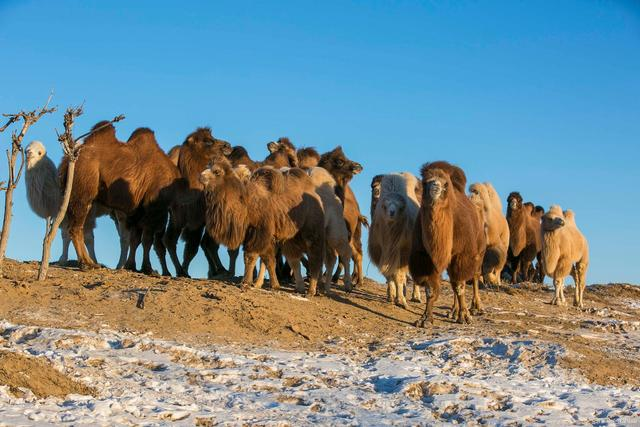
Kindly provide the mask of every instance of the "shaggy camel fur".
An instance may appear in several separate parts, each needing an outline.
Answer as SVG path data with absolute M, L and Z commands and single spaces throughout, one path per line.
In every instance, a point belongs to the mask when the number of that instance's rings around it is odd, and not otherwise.
M 27 165 L 25 175 L 27 199 L 32 210 L 39 216 L 45 219 L 48 227 L 58 213 L 62 200 L 62 192 L 58 179 L 58 171 L 54 163 L 47 155 L 46 149 L 40 141 L 34 141 L 25 149 Z M 84 226 L 84 236 L 88 252 L 93 260 L 97 261 L 94 246 L 94 231 L 97 217 L 108 214 L 112 217 L 120 237 L 121 249 L 120 262 L 124 263 L 123 258 L 127 256 L 128 243 L 127 232 L 123 222 L 118 221 L 116 214 L 95 204 L 87 216 Z M 63 251 L 58 261 L 59 265 L 68 262 L 68 250 L 71 242 L 66 221 L 61 225 L 61 232 L 63 244 Z
M 523 203 L 523 197 L 517 192 L 511 192 L 508 197 L 507 219 L 509 227 L 509 248 L 513 258 L 512 263 L 513 268 L 512 283 L 516 283 L 519 279 L 519 274 L 522 273 L 525 280 L 529 281 L 533 277 L 530 272 L 530 267 L 532 262 L 541 250 L 540 220 L 533 214 L 534 208 L 532 203 Z
M 125 267 L 129 269 L 135 269 L 135 251 L 142 240 L 144 251 L 141 271 L 148 274 L 152 272 L 149 253 L 154 241 L 159 242 L 165 228 L 169 204 L 174 200 L 177 188 L 181 185 L 179 172 L 168 157 L 159 147 L 151 130 L 146 128 L 140 128 L 134 131 L 126 144 L 117 140 L 113 125 L 104 126 L 108 122 L 100 122 L 94 126 L 95 132 L 87 137 L 77 160 L 72 192 L 66 218 L 69 225 L 69 232 L 77 254 L 79 263 L 82 268 L 93 268 L 97 266 L 87 252 L 84 242 L 83 230 L 85 221 L 93 203 L 98 203 L 110 209 L 120 211 L 127 215 L 128 229 L 130 230 L 129 255 Z M 67 172 L 68 159 L 64 158 L 60 167 L 61 185 L 65 185 Z
M 406 172 L 374 177 L 372 183 L 372 220 L 369 233 L 368 250 L 371 260 L 385 277 L 387 284 L 387 300 L 408 309 L 405 295 L 405 289 L 409 267 L 408 267 L 414 228 L 420 205 L 415 189 L 421 187 L 420 183 L 415 176 Z M 419 287 L 414 284 L 412 297 L 413 301 L 421 302 Z
M 478 283 L 486 245 L 482 219 L 476 207 L 465 194 L 466 176 L 460 168 L 443 161 L 424 164 L 421 171 L 423 190 L 421 207 L 413 235 L 412 249 L 409 264 L 410 271 L 416 283 L 428 287 L 426 308 L 420 319 L 416 322 L 416 326 L 423 327 L 427 321 L 433 323 L 433 306 L 440 294 L 441 278 L 443 271 L 447 271 L 457 302 L 452 309 L 451 315 L 457 318 L 458 323 L 469 323 L 471 319 L 464 296 L 465 281 L 473 279 L 473 292 L 472 309 L 482 310 L 479 296 Z
M 498 195 L 491 183 L 487 182 L 483 183 L 474 183 L 469 188 L 470 194 L 470 198 L 476 205 L 482 209 L 485 226 L 487 245 L 482 268 L 484 280 L 485 284 L 500 284 L 502 270 L 506 262 L 509 245 L 509 228 L 508 223 L 502 212 L 502 205 Z
M 218 255 L 218 244 L 211 239 L 204 231 L 205 225 L 205 205 L 203 187 L 200 181 L 200 174 L 216 156 L 231 154 L 231 145 L 226 141 L 215 138 L 209 128 L 199 128 L 187 136 L 179 150 L 177 165 L 181 175 L 185 179 L 187 186 L 185 191 L 192 203 L 176 204 L 172 206 L 169 224 L 163 239 L 165 245 L 175 268 L 177 276 L 189 277 L 188 270 L 191 262 L 197 253 L 199 244 L 201 246 L 209 265 L 209 274 L 210 278 L 224 270 Z M 181 235 L 185 242 L 182 264 L 178 259 L 177 252 L 177 241 Z
M 552 206 L 542 218 L 542 263 L 545 274 L 553 279 L 556 294 L 550 303 L 556 305 L 565 305 L 564 288 L 564 278 L 571 274 L 575 283 L 574 305 L 583 309 L 583 295 L 586 284 L 586 274 L 589 262 L 589 249 L 587 241 L 576 225 L 574 213 L 570 210 L 563 212 L 559 206 Z
M 294 273 L 298 292 L 304 293 L 305 285 L 300 270 L 300 260 L 305 252 L 309 261 L 309 296 L 315 295 L 322 268 L 325 236 L 325 222 L 321 199 L 317 195 L 310 177 L 302 169 L 292 168 L 284 173 L 271 167 L 259 167 L 246 182 L 238 176 L 227 159 L 221 158 L 201 174 L 201 179 L 206 189 L 206 212 L 207 231 L 217 241 L 233 249 L 243 245 L 245 257 L 245 271 L 243 281 L 247 286 L 253 283 L 253 271 L 259 256 L 268 268 L 272 288 L 277 289 L 279 285 L 275 269 L 275 244 L 280 243 L 284 254 Z M 262 287 L 262 277 L 254 285 Z
M 332 276 L 336 262 L 337 256 L 345 267 L 344 283 L 346 291 L 352 291 L 352 286 L 349 265 L 352 255 L 348 232 L 344 218 L 343 207 L 340 201 L 335 194 L 334 188 L 336 184 L 334 179 L 325 169 L 318 167 L 314 167 L 308 171 L 310 177 L 315 187 L 316 192 L 321 198 L 324 211 L 325 223 L 325 272 L 323 278 L 325 293 L 329 292 L 332 280 Z
M 350 237 L 350 242 L 352 250 L 352 256 L 354 264 L 353 280 L 354 284 L 362 284 L 363 280 L 363 271 L 362 266 L 363 252 L 361 239 L 362 229 L 362 225 L 368 225 L 365 217 L 361 215 L 359 206 L 354 194 L 349 184 L 353 176 L 361 172 L 363 168 L 360 164 L 347 158 L 340 146 L 333 150 L 322 155 L 318 165 L 328 171 L 333 177 L 336 182 L 335 192 L 341 201 L 344 207 L 344 215 Z M 335 282 L 340 271 L 339 268 L 333 278 Z
M 298 163 L 298 167 L 305 169 L 309 169 L 318 166 L 320 159 L 320 155 L 315 148 L 311 147 L 304 147 L 306 148 L 301 148 L 296 151 L 296 155 Z
M 280 137 L 277 141 L 268 143 L 267 147 L 270 154 L 261 165 L 263 166 L 268 165 L 275 168 L 290 167 L 298 167 L 298 162 L 295 147 L 287 137 Z

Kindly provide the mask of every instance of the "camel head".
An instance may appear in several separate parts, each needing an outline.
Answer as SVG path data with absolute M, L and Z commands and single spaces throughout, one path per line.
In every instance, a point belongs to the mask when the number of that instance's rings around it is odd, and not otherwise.
M 193 152 L 197 153 L 198 157 L 204 158 L 210 161 L 216 157 L 223 155 L 227 156 L 232 153 L 232 148 L 230 142 L 215 138 L 212 134 L 211 129 L 207 127 L 202 127 L 188 135 L 183 145 Z
M 36 141 L 31 142 L 25 150 L 26 154 L 27 169 L 30 169 L 36 165 L 42 158 L 46 156 L 46 149 L 42 143 L 42 142 L 36 140 Z
M 220 185 L 228 179 L 241 181 L 240 180 L 229 162 L 225 157 L 221 156 L 212 161 L 207 169 L 201 172 L 199 179 L 206 190 L 211 190 Z
M 233 170 L 235 174 L 240 180 L 244 182 L 248 181 L 251 176 L 252 172 L 251 171 L 246 165 L 242 164 L 241 164 L 234 168 L 233 169 Z
M 384 217 L 387 222 L 392 222 L 402 217 L 403 212 L 406 208 L 406 199 L 403 195 L 396 193 L 387 193 L 381 197 L 378 203 L 378 208 L 383 210 L 385 214 Z
M 488 200 L 488 193 L 485 184 L 479 183 L 474 183 L 469 186 L 469 198 L 475 205 L 481 207 L 484 211 L 485 205 L 485 200 Z
M 553 205 L 542 217 L 542 230 L 545 232 L 551 232 L 559 229 L 565 226 L 566 222 L 565 220 L 565 216 L 561 208 L 557 205 Z
M 545 212 L 543 207 L 538 205 L 539 206 L 535 206 L 533 213 L 533 214 L 537 219 L 541 220 L 542 216 L 546 213 Z
M 451 178 L 444 170 L 437 168 L 427 169 L 423 172 L 422 186 L 423 184 L 423 205 L 435 205 L 446 200 L 449 192 L 452 188 Z
M 373 177 L 371 184 L 371 189 L 372 193 L 371 200 L 371 216 L 373 217 L 378 202 L 381 194 L 381 183 L 384 175 L 377 175 Z
M 517 210 L 523 207 L 523 201 L 522 197 L 519 192 L 511 192 L 508 197 L 507 200 L 508 208 L 511 210 Z
M 265 160 L 266 163 L 277 168 L 284 167 L 297 167 L 298 163 L 296 151 L 295 147 L 287 137 L 281 137 L 276 141 L 267 142 L 267 148 L 270 154 L 268 156 Z
M 340 145 L 333 150 L 322 155 L 320 159 L 319 166 L 325 168 L 334 178 L 340 185 L 344 185 L 350 181 L 354 175 L 360 173 L 363 169 L 362 165 L 347 158 L 344 153 Z

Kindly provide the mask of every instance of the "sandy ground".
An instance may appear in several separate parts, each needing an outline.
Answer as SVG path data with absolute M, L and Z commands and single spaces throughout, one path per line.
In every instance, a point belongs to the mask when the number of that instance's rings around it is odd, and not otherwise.
M 52 268 L 47 282 L 35 282 L 37 264 L 6 260 L 0 281 L 0 317 L 5 323 L 0 329 L 0 389 L 4 389 L 4 400 L 0 399 L 0 421 L 11 415 L 15 424 L 62 423 L 64 412 L 54 398 L 62 394 L 89 395 L 85 399 L 114 399 L 122 409 L 110 411 L 69 404 L 73 421 L 121 417 L 119 423 L 161 423 L 171 421 L 187 423 L 278 423 L 287 412 L 300 424 L 329 424 L 449 422 L 529 423 L 548 422 L 602 425 L 640 423 L 640 287 L 618 284 L 590 286 L 585 294 L 586 310 L 548 305 L 553 293 L 540 285 L 524 284 L 481 292 L 486 311 L 469 325 L 459 325 L 445 318 L 452 296 L 447 288 L 436 307 L 436 325 L 423 331 L 411 326 L 423 311 L 423 304 L 411 303 L 408 310 L 386 303 L 386 288 L 370 280 L 349 295 L 336 288 L 329 297 L 302 298 L 286 287 L 281 291 L 241 289 L 231 282 L 162 278 L 105 269 L 85 273 L 71 268 Z M 178 392 L 151 386 L 148 378 L 127 385 L 124 389 L 139 389 L 136 396 L 148 394 L 151 401 L 176 394 L 187 400 L 180 410 L 157 403 L 145 409 L 141 402 L 129 401 L 114 391 L 138 375 L 140 370 L 191 391 Z M 222 398 L 234 417 L 205 410 L 218 404 Z M 14 371 L 38 372 L 37 387 Z M 63 385 L 50 369 L 68 375 Z M 3 413 L 9 404 L 24 411 Z M 216 389 L 225 374 L 231 383 Z M 388 402 L 403 411 L 389 413 Z M 135 368 L 118 370 L 124 361 Z M 333 395 L 342 403 L 329 402 Z M 36 358 L 38 365 L 24 359 Z

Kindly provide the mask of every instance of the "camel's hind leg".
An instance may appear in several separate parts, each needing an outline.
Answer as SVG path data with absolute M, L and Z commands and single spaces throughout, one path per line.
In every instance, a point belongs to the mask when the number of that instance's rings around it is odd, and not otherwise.
M 166 253 L 167 251 L 164 245 L 163 240 L 164 230 L 160 230 L 154 234 L 153 244 L 154 250 L 158 258 L 161 265 L 162 273 L 163 276 L 170 277 L 171 275 L 167 265 L 166 258 Z
M 479 287 L 479 275 L 474 275 L 473 282 L 473 294 L 472 299 L 471 310 L 474 315 L 480 315 L 484 313 L 484 312 L 480 296 Z
M 337 261 L 337 257 L 335 251 L 327 246 L 325 256 L 325 271 L 322 275 L 322 282 L 324 291 L 327 295 L 331 290 L 332 278 L 332 273 L 334 268 Z
M 231 277 L 235 277 L 237 259 L 239 255 L 239 248 L 235 249 L 227 249 L 228 254 L 229 258 L 229 276 Z
M 111 217 L 116 227 L 119 236 L 120 250 L 120 254 L 116 269 L 120 269 L 124 267 L 127 259 L 129 244 L 129 231 L 126 226 L 126 218 L 124 215 L 117 213 L 113 213 Z
M 67 263 L 68 259 L 69 245 L 70 247 L 71 241 L 68 230 L 65 226 L 61 227 L 62 245 L 62 254 L 58 260 L 58 264 L 63 265 Z M 50 225 L 49 219 L 47 219 L 47 224 L 46 228 L 48 232 Z
M 296 291 L 301 294 L 305 294 L 305 283 L 301 273 L 301 267 L 299 258 L 287 257 L 287 261 L 294 275 L 296 286 Z
M 152 268 L 150 257 L 150 253 L 154 240 L 154 234 L 152 230 L 145 227 L 142 233 L 143 259 L 140 271 L 145 274 L 150 275 L 155 273 Z
M 393 304 L 396 299 L 397 291 L 396 283 L 395 282 L 393 277 L 389 277 L 387 280 L 387 302 Z
M 452 287 L 456 296 L 458 304 L 459 309 L 458 311 L 457 322 L 461 324 L 467 323 L 471 323 L 472 318 L 467 307 L 465 297 L 465 282 L 463 281 L 452 282 Z
M 80 268 L 95 268 L 99 267 L 91 257 L 91 256 L 87 250 L 84 239 L 84 226 L 85 220 L 91 208 L 91 204 L 87 204 L 83 207 L 74 209 L 75 213 L 73 219 L 69 225 L 69 233 L 77 255 Z
M 244 252 L 244 260 L 245 268 L 243 280 L 241 286 L 244 287 L 250 286 L 254 283 L 253 279 L 254 269 L 258 258 L 258 254 L 250 252 L 245 251 Z
M 423 303 L 419 285 L 414 281 L 413 286 L 411 300 L 413 302 Z M 406 277 L 405 280 L 407 280 Z
M 394 281 L 396 284 L 396 289 L 397 291 L 395 301 L 396 305 L 403 307 L 404 309 L 408 309 L 408 305 L 406 299 L 405 292 L 406 294 L 406 272 L 402 270 L 395 272 L 394 277 Z
M 203 233 L 203 227 L 199 227 L 194 229 L 189 229 L 185 228 L 183 231 L 183 235 L 185 243 L 183 253 L 182 271 L 185 277 L 190 277 L 188 273 L 189 268 L 190 264 L 197 253 Z

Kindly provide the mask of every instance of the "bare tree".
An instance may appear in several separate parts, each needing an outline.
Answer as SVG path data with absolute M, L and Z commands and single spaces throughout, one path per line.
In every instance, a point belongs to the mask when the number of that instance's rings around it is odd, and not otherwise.
M 41 281 L 46 279 L 49 265 L 50 249 L 57 232 L 66 214 L 72 189 L 76 164 L 82 145 L 79 141 L 83 138 L 113 123 L 125 119 L 124 115 L 116 116 L 113 120 L 74 139 L 72 131 L 74 124 L 76 118 L 83 114 L 83 108 L 82 105 L 76 108 L 70 107 L 66 110 L 64 117 L 64 131 L 61 135 L 56 131 L 58 138 L 63 150 L 64 155 L 68 158 L 68 166 L 65 186 L 62 203 L 56 217 L 47 223 L 45 237 L 43 241 L 43 249 L 41 263 L 39 268 L 37 280 Z
M 38 110 L 29 111 L 27 112 L 23 111 L 13 114 L 3 114 L 8 120 L 6 124 L 0 128 L 0 132 L 5 131 L 8 127 L 14 123 L 22 121 L 22 127 L 19 133 L 15 131 L 11 135 L 12 140 L 11 149 L 6 151 L 8 170 L 8 181 L 2 183 L 2 188 L 5 192 L 5 201 L 3 223 L 0 235 L 0 267 L 5 257 L 12 217 L 13 199 L 13 193 L 22 175 L 25 164 L 25 160 L 24 149 L 22 145 L 23 140 L 29 128 L 39 120 L 43 115 L 56 111 L 56 107 L 48 108 L 52 97 L 52 93 L 43 107 Z M 18 168 L 16 169 L 19 155 L 20 159 Z

